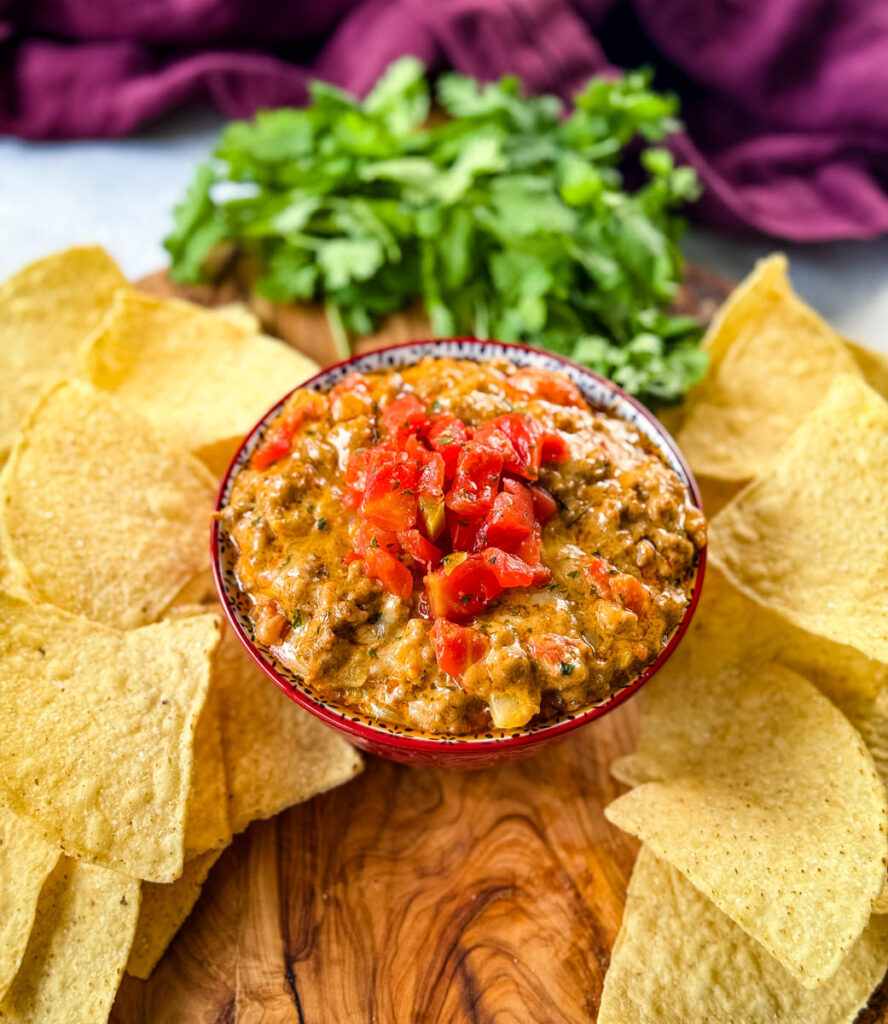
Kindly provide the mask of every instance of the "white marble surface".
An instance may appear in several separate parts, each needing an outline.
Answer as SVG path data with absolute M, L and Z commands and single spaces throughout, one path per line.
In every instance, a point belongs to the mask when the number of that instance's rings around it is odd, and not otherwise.
M 135 138 L 111 142 L 26 143 L 0 138 L 0 279 L 39 256 L 74 243 L 98 243 L 108 248 L 130 277 L 142 276 L 166 263 L 162 240 L 170 225 L 170 211 L 191 178 L 195 164 L 208 153 L 222 122 L 212 113 L 190 113 L 171 120 Z M 872 241 L 783 247 L 790 255 L 792 276 L 800 293 L 846 334 L 870 346 L 888 351 L 888 238 Z M 684 247 L 688 256 L 736 279 L 743 276 L 757 257 L 782 246 L 769 239 L 739 240 L 692 228 Z

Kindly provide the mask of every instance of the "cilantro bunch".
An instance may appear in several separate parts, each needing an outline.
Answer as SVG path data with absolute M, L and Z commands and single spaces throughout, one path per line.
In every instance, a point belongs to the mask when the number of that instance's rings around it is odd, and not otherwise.
M 212 251 L 222 242 L 234 243 L 258 269 L 254 289 L 275 302 L 323 300 L 340 345 L 348 346 L 348 335 L 372 332 L 380 318 L 421 297 L 437 336 L 464 335 L 522 341 L 560 352 L 606 375 L 637 396 L 660 401 L 676 401 L 706 370 L 696 322 L 667 313 L 680 279 L 682 261 L 676 244 L 684 225 L 675 210 L 699 192 L 693 170 L 675 166 L 668 150 L 654 145 L 677 127 L 675 98 L 651 91 L 649 73 L 637 70 L 616 81 L 592 78 L 565 118 L 560 100 L 550 95 L 525 96 L 515 77 L 487 85 L 455 73 L 438 78 L 434 102 L 445 117 L 429 117 L 433 99 L 422 62 L 407 56 L 392 64 L 363 102 L 321 81 L 312 84 L 309 107 L 260 112 L 253 121 L 232 123 L 225 129 L 211 162 L 200 166 L 183 202 L 175 210 L 175 228 L 166 241 L 176 279 L 196 282 Z M 625 190 L 618 166 L 633 160 L 644 182 L 633 192 Z

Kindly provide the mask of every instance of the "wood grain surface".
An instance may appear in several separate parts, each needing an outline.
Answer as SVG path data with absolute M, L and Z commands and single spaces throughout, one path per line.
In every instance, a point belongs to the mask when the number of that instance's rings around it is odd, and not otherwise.
M 602 810 L 620 791 L 607 770 L 611 759 L 634 748 L 638 703 L 631 701 L 532 759 L 485 772 L 457 773 L 412 769 L 368 757 L 364 773 L 349 784 L 247 829 L 217 861 L 197 906 L 147 983 L 126 977 L 110 1019 L 117 1024 L 494 1024 L 577 1024 L 594 1021 L 638 843 L 606 822 Z M 318 311 L 257 309 L 272 329 L 323 363 L 333 361 L 332 340 Z M 691 268 L 680 305 L 708 319 L 730 285 L 705 271 Z M 179 290 L 160 273 L 140 284 L 158 294 L 183 294 L 210 305 L 246 297 L 243 286 L 230 271 L 223 282 L 210 288 Z M 413 312 L 396 318 L 364 346 L 424 336 L 426 324 Z M 883 986 L 858 1024 L 888 1023 L 888 993 Z M 283 699 L 269 682 L 269 700 Z

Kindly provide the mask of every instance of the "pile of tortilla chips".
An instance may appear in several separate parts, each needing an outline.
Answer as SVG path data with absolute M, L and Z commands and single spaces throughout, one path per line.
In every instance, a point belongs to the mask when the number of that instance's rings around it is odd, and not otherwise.
M 220 315 L 182 302 L 154 299 L 130 289 L 112 260 L 99 248 L 81 248 L 54 255 L 26 269 L 0 287 L 0 706 L 0 1020 L 68 1023 L 106 1020 L 124 971 L 147 978 L 194 904 L 209 871 L 230 840 L 251 823 L 346 781 L 360 771 L 360 758 L 348 744 L 276 692 L 251 664 L 210 596 L 209 529 L 218 479 L 242 436 L 282 394 L 312 374 L 315 365 L 281 343 L 263 336 L 241 313 Z
M 710 523 L 710 566 L 696 618 L 673 658 L 645 689 L 638 750 L 612 764 L 613 775 L 633 788 L 607 807 L 607 818 L 643 841 L 602 997 L 598 1024 L 852 1024 L 888 970 L 888 627 L 888 359 L 845 342 L 791 291 L 782 256 L 763 261 L 727 302 L 704 341 L 712 359 L 710 374 L 690 395 L 677 436 L 708 494 L 722 507 Z

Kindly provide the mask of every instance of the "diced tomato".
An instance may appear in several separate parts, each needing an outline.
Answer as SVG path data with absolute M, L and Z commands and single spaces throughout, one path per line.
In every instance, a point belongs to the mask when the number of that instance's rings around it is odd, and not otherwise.
M 445 413 L 429 419 L 418 397 L 409 393 L 392 401 L 382 415 L 386 437 L 370 449 L 356 452 L 346 464 L 343 506 L 357 509 L 360 524 L 348 562 L 362 558 L 366 574 L 380 580 L 389 591 L 405 598 L 413 591 L 411 565 L 425 572 L 425 592 L 419 597 L 423 616 L 463 619 L 472 617 L 508 587 L 545 583 L 552 575 L 541 560 L 542 526 L 558 510 L 554 499 L 545 489 L 525 482 L 537 478 L 542 461 L 561 458 L 568 449 L 561 434 L 544 430 L 534 417 L 515 413 L 501 416 L 470 432 L 461 418 Z M 340 394 L 370 393 L 368 382 L 356 376 Z M 643 599 L 626 582 L 619 597 L 629 606 Z M 412 561 L 402 561 L 405 552 Z
M 535 518 L 543 525 L 550 521 L 557 511 L 558 506 L 554 498 L 546 489 L 539 485 L 535 484 L 530 486 L 533 504 Z
M 610 587 L 611 577 L 619 571 L 609 562 L 597 556 L 589 556 L 584 565 L 586 574 L 602 595 L 606 597 L 610 596 Z
M 263 470 L 289 453 L 292 434 L 278 425 L 271 428 L 260 446 L 255 452 L 252 459 L 252 469 Z
M 426 572 L 430 572 L 437 568 L 441 560 L 442 554 L 441 550 L 424 537 L 417 529 L 411 529 L 397 534 L 397 538 L 405 552 L 410 555 L 419 567 Z
M 284 416 L 271 426 L 258 449 L 254 452 L 251 465 L 253 469 L 263 470 L 289 453 L 293 437 L 306 417 L 308 410 L 305 406 L 300 406 Z
M 484 518 L 465 516 L 447 509 L 446 515 L 447 529 L 451 539 L 453 551 L 475 552 L 486 546 L 486 540 L 482 532 L 482 528 L 485 522 Z
M 383 425 L 398 447 L 403 445 L 409 437 L 415 437 L 426 430 L 430 424 L 423 405 L 415 395 L 409 394 L 399 397 L 386 407 L 382 415 Z
M 386 551 L 391 554 L 396 555 L 400 552 L 400 544 L 397 534 L 391 531 L 381 529 L 368 522 L 364 522 L 360 525 L 353 538 L 353 548 L 358 557 L 364 557 L 369 550 L 378 548 Z
M 347 508 L 356 508 L 360 505 L 367 482 L 367 475 L 371 459 L 371 452 L 365 449 L 355 452 L 349 459 L 344 474 L 345 488 L 342 500 L 343 506 Z
M 343 421 L 371 411 L 373 406 L 372 394 L 369 379 L 358 373 L 351 373 L 329 391 L 330 406 L 333 417 L 336 421 Z
M 413 591 L 413 576 L 409 569 L 399 560 L 383 548 L 368 548 L 364 557 L 365 569 L 366 574 L 376 579 L 391 593 L 405 601 Z
M 539 523 L 534 523 L 532 531 L 517 547 L 516 552 L 521 559 L 531 566 L 535 566 L 540 563 L 541 541 L 541 528 Z
M 543 464 L 551 462 L 560 463 L 566 461 L 570 456 L 570 449 L 562 433 L 556 430 L 545 430 L 542 439 L 541 460 Z
M 520 559 L 497 548 L 486 548 L 480 552 L 469 555 L 453 567 L 443 566 L 425 577 L 430 609 L 433 616 L 457 619 L 470 618 L 478 614 L 505 589 L 512 586 L 525 586 L 531 584 L 534 574 L 533 570 Z
M 503 465 L 501 457 L 496 453 L 474 442 L 468 442 L 460 453 L 452 485 L 445 498 L 447 507 L 458 513 L 470 516 L 484 516 L 491 508 L 495 498 Z
M 518 455 L 511 440 L 495 421 L 490 421 L 472 430 L 472 440 L 492 450 L 501 456 L 505 466 L 517 464 Z
M 651 598 L 650 593 L 643 583 L 630 574 L 619 573 L 612 581 L 612 591 L 617 600 L 640 618 L 646 615 L 650 608 Z
M 519 371 L 507 378 L 506 387 L 516 395 L 526 398 L 534 398 L 564 406 L 586 407 L 580 391 L 565 374 L 538 369 L 528 368 Z
M 428 442 L 433 449 L 441 454 L 444 460 L 447 479 L 451 479 L 456 471 L 457 462 L 463 446 L 469 439 L 468 431 L 463 421 L 459 418 L 451 414 L 444 413 L 433 417 L 426 435 Z
M 290 625 L 275 599 L 258 605 L 255 616 L 255 639 L 268 646 L 275 644 L 282 638 Z
M 393 531 L 407 530 L 415 524 L 417 512 L 416 483 L 416 468 L 404 453 L 376 449 L 372 455 L 359 512 L 376 526 Z
M 442 671 L 454 678 L 457 682 L 461 682 L 463 675 L 471 665 L 485 657 L 489 649 L 489 641 L 479 630 L 453 623 L 443 618 L 437 618 L 434 623 L 430 633 L 438 665 Z
M 609 562 L 596 556 L 592 556 L 587 559 L 585 567 L 586 573 L 594 584 L 600 596 L 607 600 L 621 604 L 639 616 L 643 616 L 649 610 L 651 599 L 650 593 L 643 583 L 630 574 L 620 572 Z
M 534 511 L 531 493 L 525 484 L 507 478 L 503 483 L 503 489 L 495 498 L 492 509 L 486 518 L 484 528 L 489 544 L 512 552 L 526 538 L 532 534 L 534 526 Z
M 443 457 L 437 452 L 423 451 L 423 455 L 417 455 L 417 460 L 421 468 L 417 480 L 417 491 L 420 496 L 443 497 L 445 478 L 445 465 Z
M 442 565 L 437 571 L 426 576 L 425 580 L 431 614 L 435 617 L 458 619 L 470 618 L 481 612 L 503 589 L 490 565 L 478 554 L 469 555 L 452 569 Z
M 565 663 L 573 664 L 577 659 L 578 652 L 576 645 L 565 637 L 555 634 L 540 634 L 531 636 L 527 641 L 527 646 L 532 655 L 553 668 Z
M 516 453 L 515 458 L 504 463 L 505 469 L 530 480 L 537 480 L 542 460 L 542 442 L 543 432 L 536 420 L 521 414 L 514 413 L 500 416 L 491 422 L 508 437 Z
M 541 562 L 541 539 L 542 531 L 539 522 L 535 522 L 533 532 L 518 547 L 516 552 L 519 558 L 534 569 L 533 585 L 538 586 L 548 582 L 551 577 L 551 570 Z
M 533 582 L 534 570 L 518 556 L 504 551 L 496 547 L 488 547 L 480 552 L 480 556 L 491 569 L 499 585 L 504 589 L 515 586 L 528 586 Z

